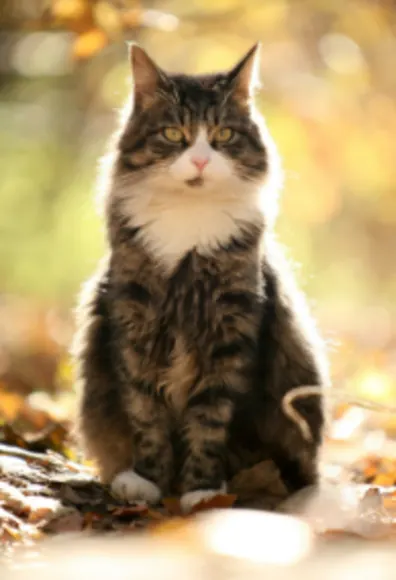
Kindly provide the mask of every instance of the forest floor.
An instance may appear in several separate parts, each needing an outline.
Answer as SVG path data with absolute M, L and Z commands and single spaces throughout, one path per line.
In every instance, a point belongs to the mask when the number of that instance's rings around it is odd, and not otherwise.
M 30 316 L 25 310 L 20 320 L 11 311 L 14 333 L 3 333 L 0 356 L 0 567 L 19 558 L 24 550 L 38 549 L 50 538 L 68 538 L 70 534 L 87 537 L 113 533 L 135 538 L 138 531 L 165 531 L 192 521 L 191 517 L 182 517 L 178 499 L 166 498 L 161 505 L 151 508 L 141 504 L 129 505 L 121 504 L 98 482 L 92 465 L 82 461 L 71 438 L 74 401 L 70 364 L 65 353 L 70 337 L 70 331 L 63 319 L 49 319 L 47 314 Z M 234 514 L 237 510 L 228 508 L 244 507 L 285 512 L 306 523 L 315 536 L 326 540 L 335 537 L 345 543 L 350 536 L 364 541 L 368 547 L 379 540 L 396 544 L 396 413 L 392 403 L 395 396 L 393 378 L 395 344 L 387 344 L 382 352 L 374 351 L 371 344 L 366 344 L 366 352 L 345 341 L 333 368 L 335 402 L 323 449 L 321 469 L 324 483 L 319 488 L 304 490 L 290 499 L 275 467 L 271 462 L 264 462 L 237 475 L 229 486 L 229 493 L 197 506 L 197 512 L 222 507 L 224 513 Z M 371 399 L 374 403 L 365 405 L 363 399 Z M 345 398 L 338 385 L 345 388 Z
M 0 538 L 3 549 L 2 557 L 10 558 L 16 546 L 29 545 L 50 536 L 73 532 L 90 533 L 114 531 L 128 533 L 144 529 L 149 530 L 182 517 L 178 499 L 167 497 L 159 507 L 150 508 L 143 504 L 125 505 L 116 500 L 105 486 L 98 482 L 92 466 L 79 462 L 70 440 L 70 422 L 56 420 L 50 413 L 35 409 L 23 397 L 3 391 L 0 395 L 0 408 L 10 417 L 19 418 L 14 424 L 21 424 L 21 418 L 40 425 L 40 429 L 22 432 L 14 427 L 12 422 L 4 421 L 0 429 Z M 322 469 L 324 482 L 320 489 L 301 491 L 296 497 L 288 498 L 286 490 L 274 465 L 268 460 L 240 473 L 229 484 L 229 493 L 198 505 L 195 512 L 213 508 L 250 507 L 268 510 L 278 510 L 296 515 L 307 521 L 317 534 L 353 534 L 367 539 L 396 538 L 396 470 L 395 445 L 392 438 L 383 431 L 374 430 L 367 434 L 373 447 L 381 445 L 382 454 L 362 448 L 360 437 L 355 440 L 336 437 L 356 425 L 358 408 L 349 406 L 340 410 L 324 446 Z

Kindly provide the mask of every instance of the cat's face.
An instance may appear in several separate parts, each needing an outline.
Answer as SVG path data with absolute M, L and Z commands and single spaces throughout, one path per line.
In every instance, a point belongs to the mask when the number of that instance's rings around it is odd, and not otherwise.
M 140 47 L 132 46 L 131 56 L 134 81 L 134 107 L 120 141 L 120 161 L 123 175 L 136 183 L 143 183 L 149 186 L 161 186 L 159 189 L 201 194 L 210 193 L 227 189 L 230 194 L 255 189 L 265 181 L 268 167 L 268 152 L 264 143 L 263 134 L 252 114 L 251 98 L 256 52 L 255 46 L 231 72 L 207 76 L 169 75 L 160 70 Z

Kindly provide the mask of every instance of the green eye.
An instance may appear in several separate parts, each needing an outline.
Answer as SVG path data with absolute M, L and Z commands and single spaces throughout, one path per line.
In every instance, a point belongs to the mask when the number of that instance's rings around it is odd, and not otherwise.
M 169 141 L 174 143 L 178 143 L 182 141 L 184 139 L 184 135 L 182 131 L 180 129 L 173 127 L 168 127 L 163 130 L 163 134 L 165 138 Z
M 215 134 L 214 139 L 219 143 L 225 143 L 229 141 L 230 141 L 234 134 L 233 130 L 229 128 L 220 128 Z

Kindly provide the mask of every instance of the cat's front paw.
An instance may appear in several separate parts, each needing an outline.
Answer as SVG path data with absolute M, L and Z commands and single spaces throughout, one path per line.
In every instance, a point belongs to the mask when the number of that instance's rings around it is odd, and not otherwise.
M 214 489 L 196 490 L 189 492 L 185 493 L 181 498 L 180 503 L 183 513 L 187 513 L 191 512 L 194 507 L 200 503 L 210 500 L 218 495 L 222 495 L 227 492 L 226 485 L 227 484 L 223 484 L 220 489 Z
M 115 477 L 111 484 L 111 492 L 119 499 L 126 502 L 132 502 L 142 500 L 150 504 L 154 504 L 158 503 L 161 497 L 161 491 L 157 485 L 139 475 L 133 470 L 128 470 L 120 473 Z

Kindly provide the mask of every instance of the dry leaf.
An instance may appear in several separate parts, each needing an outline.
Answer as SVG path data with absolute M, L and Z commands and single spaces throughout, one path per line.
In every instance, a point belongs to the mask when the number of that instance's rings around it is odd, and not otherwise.
M 394 473 L 379 473 L 379 474 L 375 476 L 372 482 L 374 485 L 383 486 L 393 486 L 395 483 L 395 478 L 396 474 Z
M 45 524 L 42 529 L 47 533 L 63 533 L 74 532 L 82 530 L 84 526 L 84 518 L 82 514 L 77 510 L 73 508 L 67 508 L 63 507 L 62 512 L 58 515 Z
M 0 481 L 0 501 L 3 506 L 17 514 L 20 515 L 27 512 L 25 504 L 25 496 L 19 489 L 12 485 L 4 481 Z
M 203 500 L 194 506 L 190 513 L 191 514 L 198 512 L 216 508 L 228 508 L 233 506 L 237 498 L 236 494 L 220 494 L 206 500 Z M 165 507 L 170 514 L 176 516 L 182 516 L 184 515 L 181 507 L 179 498 L 165 498 L 162 502 Z
M 180 504 L 180 500 L 181 499 L 172 497 L 170 498 L 163 498 L 162 502 L 164 506 L 171 515 L 177 516 L 181 516 L 182 512 Z
M 14 445 L 18 447 L 24 448 L 28 447 L 27 441 L 12 428 L 9 424 L 5 424 L 0 430 L 2 432 L 2 436 L 1 440 L 10 445 Z
M 119 518 L 124 518 L 128 519 L 132 517 L 137 517 L 146 515 L 148 511 L 147 505 L 132 505 L 126 506 L 116 507 L 111 511 L 112 515 Z
M 147 517 L 153 520 L 163 521 L 165 519 L 165 515 L 162 513 L 156 510 L 150 509 L 148 509 L 146 514 L 146 518 Z
M 231 494 L 220 494 L 206 500 L 203 500 L 194 506 L 191 513 L 195 513 L 211 509 L 224 508 L 229 508 L 233 506 L 237 499 L 237 495 Z
M 39 496 L 27 496 L 25 499 L 25 507 L 29 510 L 28 521 L 30 523 L 40 523 L 44 521 L 46 522 L 52 519 L 62 508 L 61 502 L 57 499 Z
M 17 394 L 4 390 L 0 384 L 0 418 L 7 422 L 11 422 L 15 420 L 18 416 L 20 412 L 24 405 L 24 398 Z
M 272 509 L 282 501 L 288 497 L 288 491 L 281 478 L 280 472 L 272 460 L 267 460 L 259 463 L 250 468 L 243 470 L 236 474 L 229 484 L 229 491 L 238 496 L 238 504 L 247 507 L 253 507 L 265 509 Z

